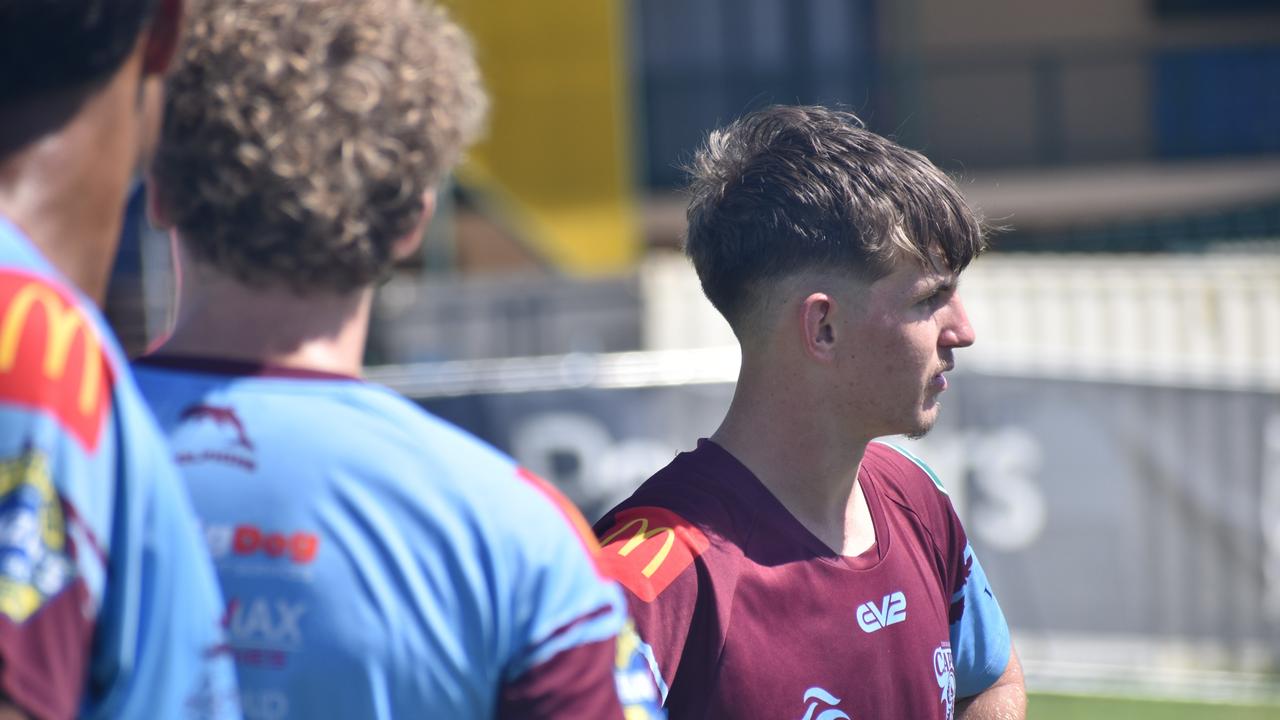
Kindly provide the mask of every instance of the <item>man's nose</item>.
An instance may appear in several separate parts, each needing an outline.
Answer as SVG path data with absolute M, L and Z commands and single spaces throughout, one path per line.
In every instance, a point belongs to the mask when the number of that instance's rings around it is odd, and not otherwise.
M 963 304 L 958 294 L 953 296 L 948 306 L 949 318 L 940 338 L 940 344 L 949 347 L 969 347 L 976 341 L 976 334 L 970 322 Z

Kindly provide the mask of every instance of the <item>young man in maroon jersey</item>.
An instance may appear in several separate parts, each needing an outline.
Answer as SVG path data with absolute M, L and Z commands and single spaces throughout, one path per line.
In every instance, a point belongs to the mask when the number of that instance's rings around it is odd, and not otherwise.
M 671 717 L 800 718 L 807 720 L 938 718 L 1021 718 L 1026 703 L 1021 671 L 1004 618 L 942 485 L 920 461 L 876 437 L 925 434 L 935 422 L 955 349 L 971 345 L 975 337 L 956 290 L 958 275 L 984 247 L 982 228 L 952 182 L 926 159 L 864 129 L 853 115 L 817 107 L 775 107 L 756 112 L 713 134 L 693 162 L 687 248 L 708 298 L 728 320 L 742 346 L 742 366 L 733 402 L 719 430 L 652 477 L 597 525 L 607 558 L 632 596 L 633 609 Z

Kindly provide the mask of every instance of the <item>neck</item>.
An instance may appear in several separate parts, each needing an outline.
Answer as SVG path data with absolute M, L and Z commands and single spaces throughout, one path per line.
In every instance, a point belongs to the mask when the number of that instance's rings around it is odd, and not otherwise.
M 87 96 L 68 93 L 35 101 L 14 112 L 13 125 L 5 124 L 6 130 L 24 125 L 30 141 L 0 159 L 0 212 L 22 229 L 46 258 L 95 302 L 102 303 L 117 246 L 130 179 L 136 166 L 140 128 L 137 105 L 139 93 L 138 77 L 133 72 L 119 72 L 101 87 L 83 91 Z
M 373 288 L 366 288 L 344 295 L 322 294 L 300 297 L 283 288 L 256 288 L 247 286 L 215 270 L 197 263 L 184 262 L 177 321 L 172 335 L 156 350 L 156 354 L 209 357 L 357 376 L 361 373 L 373 295 Z
M 772 361 L 750 362 L 744 350 L 743 365 L 730 409 L 712 439 L 742 462 L 802 525 L 836 552 L 854 556 L 869 546 L 874 536 L 857 476 L 868 440 L 848 436 L 846 427 L 832 413 L 822 388 L 809 388 L 801 373 L 765 371 Z

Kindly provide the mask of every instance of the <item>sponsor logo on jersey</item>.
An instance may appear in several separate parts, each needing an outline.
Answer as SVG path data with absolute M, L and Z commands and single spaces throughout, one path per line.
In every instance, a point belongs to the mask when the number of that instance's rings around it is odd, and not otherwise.
M 710 544 L 705 535 L 695 526 L 671 511 L 659 507 L 640 506 L 621 510 L 614 516 L 614 524 L 601 538 L 604 562 L 618 580 L 641 600 L 651 602 L 675 580 Z
M 953 719 L 956 690 L 956 681 L 953 662 L 952 650 L 949 642 L 943 642 L 933 653 L 933 668 L 936 680 L 940 690 L 940 702 L 945 706 L 945 715 L 948 720 Z
M 870 601 L 859 605 L 856 611 L 856 616 L 859 627 L 866 633 L 872 633 L 897 623 L 905 621 L 907 617 L 907 603 L 904 593 L 896 591 L 885 596 L 880 602 Z
M 271 668 L 281 668 L 287 665 L 289 654 L 300 649 L 303 643 L 303 637 L 301 621 L 306 612 L 305 604 L 278 598 L 255 597 L 246 599 L 233 598 L 228 601 L 223 621 L 226 629 L 228 642 L 236 662 L 240 664 Z
M 111 370 L 102 349 L 100 340 L 90 321 L 72 298 L 36 277 L 9 272 L 0 272 L 0 399 L 47 412 L 90 453 L 96 450 L 105 417 L 110 405 Z
M 321 539 L 314 533 L 303 531 L 276 531 L 266 530 L 251 524 L 241 524 L 233 526 L 211 524 L 204 527 L 206 543 L 212 557 L 216 560 L 232 557 L 262 557 L 287 560 L 291 564 L 306 565 L 315 561 Z
M 175 454 L 175 461 L 180 465 L 189 465 L 204 462 L 214 462 L 231 465 L 249 471 L 256 470 L 257 464 L 253 454 L 255 447 L 242 421 L 232 407 L 201 404 L 194 404 L 182 410 L 179 416 L 180 423 L 204 423 L 210 425 L 215 432 L 219 433 L 217 446 L 198 449 L 179 448 Z
M 75 576 L 61 501 L 52 481 L 47 460 L 41 452 L 29 451 L 0 462 L 0 613 L 15 623 L 22 623 L 71 583 Z
M 836 697 L 821 687 L 814 686 L 808 689 L 804 694 L 803 702 L 807 704 L 805 713 L 802 720 L 850 720 L 850 716 L 835 706 L 840 703 L 841 699 Z

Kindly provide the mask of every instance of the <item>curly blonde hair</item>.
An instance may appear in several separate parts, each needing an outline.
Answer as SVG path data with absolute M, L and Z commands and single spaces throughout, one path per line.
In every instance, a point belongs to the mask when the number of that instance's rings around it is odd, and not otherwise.
M 180 60 L 168 81 L 164 127 L 152 170 L 162 207 L 195 257 L 255 288 L 284 284 L 302 295 L 318 292 L 345 293 L 377 282 L 390 272 L 392 245 L 414 229 L 423 207 L 422 193 L 439 182 L 479 131 L 487 104 L 469 39 L 441 8 L 410 0 L 200 0 L 194 4 Z

